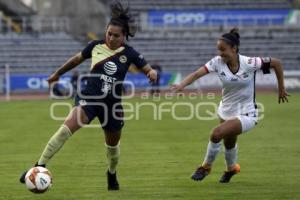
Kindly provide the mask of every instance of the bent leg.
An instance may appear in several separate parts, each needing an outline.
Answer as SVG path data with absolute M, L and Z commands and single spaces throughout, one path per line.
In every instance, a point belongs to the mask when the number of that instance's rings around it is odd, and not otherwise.
M 237 163 L 238 155 L 238 146 L 236 142 L 237 140 L 237 136 L 230 136 L 232 137 L 228 137 L 224 138 L 224 142 L 225 150 L 224 155 L 225 153 L 225 160 L 228 172 L 229 171 L 233 170 Z
M 212 142 L 218 143 L 219 142 L 223 139 L 229 137 L 234 137 L 242 133 L 242 125 L 239 119 L 237 118 L 233 118 L 235 119 L 232 119 L 225 121 L 217 126 L 218 127 L 214 128 L 210 138 Z
M 37 164 L 40 165 L 45 165 L 60 149 L 72 134 L 79 129 L 82 125 L 82 124 L 86 124 L 88 121 L 88 119 L 81 107 L 74 107 L 67 117 L 64 123 L 50 139 L 47 144 Z
M 242 132 L 241 124 L 239 120 L 236 118 L 234 119 L 226 121 L 222 120 L 221 119 L 221 124 L 220 124 L 215 128 L 213 129 L 209 143 L 207 147 L 205 158 L 203 162 L 202 166 L 206 168 L 211 168 L 212 164 L 216 158 L 221 148 L 221 140 L 227 138 L 233 138 L 235 137 Z M 235 141 L 230 141 L 235 143 Z

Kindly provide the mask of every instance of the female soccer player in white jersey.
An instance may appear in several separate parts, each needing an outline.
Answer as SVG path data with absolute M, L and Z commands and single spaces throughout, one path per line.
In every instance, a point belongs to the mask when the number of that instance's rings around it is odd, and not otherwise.
M 211 136 L 209 141 L 205 158 L 202 164 L 191 176 L 192 180 L 200 181 L 206 177 L 210 172 L 214 161 L 221 148 L 221 141 L 223 140 L 225 148 L 225 157 L 227 169 L 219 181 L 222 183 L 228 183 L 232 176 L 240 172 L 240 166 L 237 162 L 237 154 L 238 150 L 237 141 L 237 136 L 252 129 L 257 123 L 258 117 L 257 108 L 255 102 L 255 74 L 258 69 L 268 74 L 269 68 L 274 68 L 278 83 L 278 102 L 288 102 L 288 95 L 285 90 L 284 83 L 282 66 L 280 60 L 268 57 L 264 58 L 256 57 L 247 57 L 239 54 L 240 37 L 237 29 L 233 29 L 228 33 L 223 34 L 219 39 L 217 43 L 217 47 L 219 54 L 197 70 L 186 77 L 181 83 L 172 85 L 171 89 L 175 91 L 180 91 L 193 82 L 208 73 L 215 72 L 218 76 L 222 83 L 222 99 L 219 105 L 218 111 L 218 115 L 220 119 L 220 124 L 212 130 Z

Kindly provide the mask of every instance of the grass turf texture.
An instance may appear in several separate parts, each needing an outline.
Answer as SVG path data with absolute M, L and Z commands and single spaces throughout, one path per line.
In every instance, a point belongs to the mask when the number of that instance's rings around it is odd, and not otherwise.
M 48 140 L 57 129 L 62 122 L 51 120 L 49 113 L 49 108 L 51 104 L 58 101 L 25 101 L 1 102 L 0 106 L 1 118 L 0 149 L 0 200 L 29 200 L 36 199 L 40 200 L 87 199 L 131 199 L 204 199 L 225 200 L 244 199 L 248 200 L 255 199 L 279 199 L 300 199 L 300 172 L 299 168 L 300 164 L 300 130 L 299 126 L 300 100 L 300 94 L 293 94 L 288 104 L 278 105 L 276 94 L 258 94 L 257 98 L 265 107 L 265 116 L 252 131 L 239 137 L 239 162 L 241 166 L 241 173 L 233 178 L 231 184 L 221 184 L 217 182 L 225 169 L 223 152 L 219 154 L 211 174 L 202 182 L 195 182 L 190 179 L 190 175 L 202 161 L 205 153 L 210 131 L 218 122 L 217 120 L 207 121 L 201 121 L 195 118 L 187 121 L 174 121 L 167 112 L 162 115 L 162 121 L 152 120 L 152 110 L 148 107 L 143 109 L 139 120 L 134 119 L 126 122 L 121 143 L 121 157 L 118 169 L 119 179 L 121 190 L 116 192 L 108 192 L 106 188 L 106 163 L 103 133 L 101 129 L 82 129 L 73 136 L 50 162 L 48 166 L 53 175 L 53 186 L 51 190 L 41 195 L 31 193 L 19 181 L 19 176 L 24 170 L 29 168 L 38 158 Z M 56 115 L 64 116 L 68 109 L 62 108 L 55 111 Z M 184 116 L 186 108 L 178 107 L 177 114 Z M 126 101 L 132 103 L 143 102 L 139 97 Z M 200 99 L 191 101 L 182 99 L 179 101 L 198 103 Z M 219 102 L 219 97 L 209 102 Z M 156 104 L 168 101 L 162 100 Z

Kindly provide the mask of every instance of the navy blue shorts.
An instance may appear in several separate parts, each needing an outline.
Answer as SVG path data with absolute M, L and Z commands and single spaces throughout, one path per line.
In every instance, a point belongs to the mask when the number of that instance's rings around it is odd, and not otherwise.
M 96 117 L 97 117 L 100 123 L 102 128 L 109 131 L 120 131 L 124 125 L 123 116 L 123 108 L 121 104 L 121 102 L 112 103 L 104 101 L 101 101 L 93 99 L 86 99 L 82 98 L 77 95 L 76 94 L 75 101 L 75 106 L 81 106 L 87 116 L 89 120 L 88 124 L 89 123 Z

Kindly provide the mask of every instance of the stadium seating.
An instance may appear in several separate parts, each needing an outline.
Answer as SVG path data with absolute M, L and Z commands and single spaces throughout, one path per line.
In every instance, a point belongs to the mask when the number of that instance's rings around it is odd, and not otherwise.
M 192 70 L 206 63 L 210 59 L 217 54 L 216 43 L 217 39 L 223 32 L 216 31 L 214 32 L 199 32 L 193 31 L 187 32 L 165 33 L 151 32 L 143 33 L 138 33 L 136 37 L 131 41 L 131 45 L 135 46 L 150 61 L 158 62 L 163 66 L 165 70 Z M 267 30 L 259 32 L 247 30 L 243 31 L 241 29 L 241 44 L 240 53 L 249 56 L 270 56 L 282 59 L 285 69 L 299 69 L 300 63 L 300 56 L 297 48 L 300 44 L 300 31 L 274 31 Z
M 37 70 L 54 71 L 58 67 L 64 63 L 68 58 L 78 52 L 82 49 L 84 45 L 79 42 L 69 35 L 65 33 L 48 33 L 30 34 L 26 33 L 21 34 L 12 33 L 8 34 L 0 34 L 0 65 L 2 68 L 5 64 L 9 64 L 12 68 L 16 68 L 26 70 Z M 87 64 L 83 64 L 83 66 L 87 66 Z
M 217 27 L 213 29 L 205 27 L 200 30 L 194 28 L 178 30 L 163 29 L 149 30 L 142 30 L 136 34 L 136 37 L 130 40 L 130 44 L 145 55 L 146 59 L 151 62 L 159 62 L 166 71 L 183 70 L 192 70 L 200 65 L 204 64 L 216 54 L 216 42 L 218 37 L 228 29 L 221 30 Z M 9 64 L 20 69 L 42 69 L 53 70 L 65 62 L 69 57 L 83 48 L 84 44 L 76 40 L 68 34 L 63 33 L 15 34 L 0 34 L 0 67 Z M 241 30 L 241 44 L 240 53 L 250 56 L 271 56 L 281 58 L 286 69 L 299 69 L 300 63 L 300 56 L 297 50 L 300 43 L 300 29 L 293 30 L 277 27 L 276 29 L 260 28 Z M 243 1 L 237 0 L 188 0 L 184 1 L 180 0 L 132 0 L 129 2 L 132 10 L 137 16 L 148 10 L 159 9 L 188 9 L 192 8 L 199 9 L 231 9 L 250 8 L 257 9 L 259 3 L 259 8 L 272 9 L 291 8 L 292 4 L 290 1 L 282 0 L 261 0 L 253 1 L 247 0 Z M 82 65 L 87 70 L 88 62 Z
M 229 31 L 229 27 L 216 27 L 199 26 L 197 27 L 182 27 L 175 29 L 171 27 L 157 27 L 154 29 L 143 28 L 130 43 L 141 52 L 143 53 L 148 60 L 160 63 L 166 71 L 186 71 L 193 70 L 200 65 L 204 64 L 210 59 L 217 54 L 216 46 L 216 42 L 222 33 Z M 282 59 L 285 69 L 299 69 L 300 65 L 300 56 L 296 47 L 300 45 L 300 28 L 292 29 L 278 25 L 280 27 L 252 27 L 241 29 L 241 44 L 240 53 L 249 56 L 270 56 Z M 205 0 L 201 1 L 195 0 L 163 0 L 165 1 L 155 0 L 150 1 L 144 0 L 132 0 L 130 3 L 131 8 L 137 16 L 141 16 L 150 10 L 178 9 L 182 10 L 186 9 L 289 9 L 293 8 L 293 1 L 281 0 L 261 0 L 253 1 L 247 0 L 243 1 L 239 0 Z

